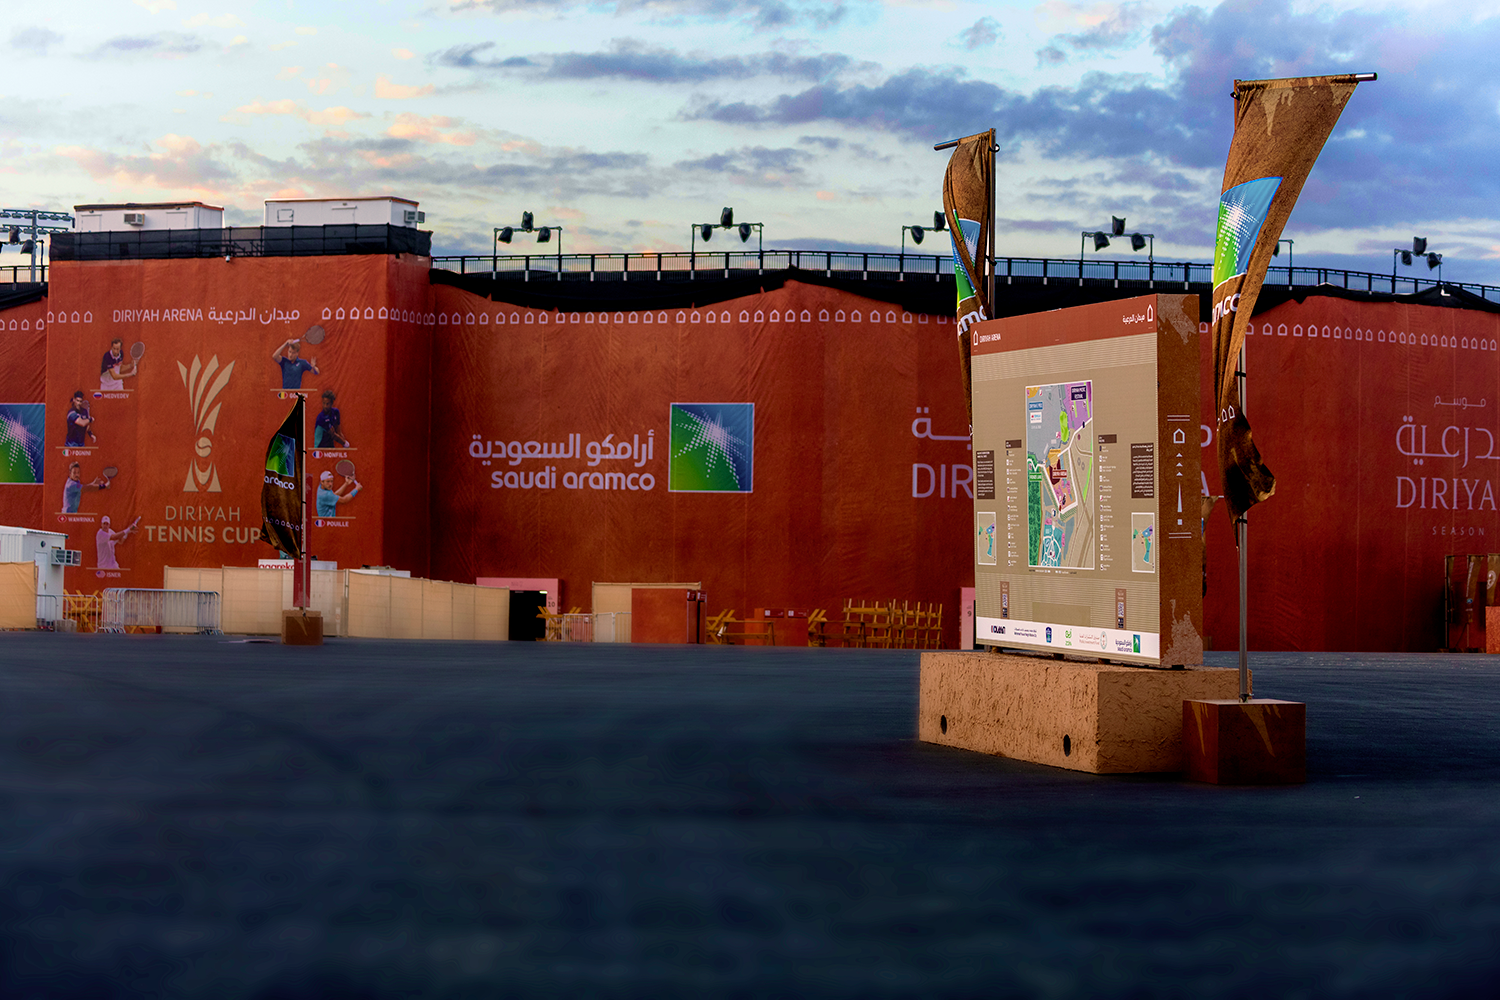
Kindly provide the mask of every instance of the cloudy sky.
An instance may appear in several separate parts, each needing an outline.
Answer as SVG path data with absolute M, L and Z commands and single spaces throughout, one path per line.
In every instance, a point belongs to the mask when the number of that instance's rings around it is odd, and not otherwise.
M 1420 234 L 1445 255 L 1445 278 L 1500 283 L 1500 77 L 1500 3 L 1299 4 L 1273 0 L 1178 6 L 1149 2 L 976 3 L 959 0 L 55 0 L 50 4 L 8 4 L 0 32 L 7 70 L 0 82 L 0 185 L 7 207 L 66 209 L 83 202 L 198 199 L 225 206 L 231 224 L 257 224 L 263 198 L 393 193 L 421 201 L 438 253 L 489 252 L 492 227 L 518 221 L 522 209 L 566 227 L 565 250 L 685 250 L 690 226 L 734 205 L 738 221 L 763 221 L 768 246 L 895 249 L 904 224 L 931 222 L 946 160 L 931 143 L 994 125 L 1001 136 L 999 252 L 1021 256 L 1077 256 L 1080 230 L 1106 226 L 1111 213 L 1156 236 L 1157 259 L 1208 261 L 1230 122 L 1232 79 L 1355 71 L 1381 74 L 1354 94 L 1289 223 L 1298 262 L 1389 272 L 1393 248 Z

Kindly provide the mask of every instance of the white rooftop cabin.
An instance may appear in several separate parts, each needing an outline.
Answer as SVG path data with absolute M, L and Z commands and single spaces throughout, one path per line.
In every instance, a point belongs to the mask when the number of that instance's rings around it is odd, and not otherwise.
M 161 230 L 218 229 L 224 227 L 223 208 L 196 202 L 96 204 L 74 206 L 76 232 L 116 232 L 138 230 Z
M 418 211 L 418 202 L 402 198 L 388 197 L 360 197 L 340 199 L 278 199 L 265 201 L 263 226 L 269 227 L 340 225 L 388 225 L 413 228 L 425 222 L 425 213 Z

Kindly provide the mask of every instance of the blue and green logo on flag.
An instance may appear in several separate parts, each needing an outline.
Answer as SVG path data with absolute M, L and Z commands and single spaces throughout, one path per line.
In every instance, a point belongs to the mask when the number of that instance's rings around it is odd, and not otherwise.
M 36 403 L 0 404 L 0 483 L 13 484 L 39 484 L 43 482 L 44 428 L 44 404 Z
M 279 433 L 273 437 L 268 449 L 265 467 L 267 471 L 279 476 L 296 479 L 296 459 L 297 443 L 291 436 Z
M 753 491 L 754 403 L 672 403 L 670 409 L 668 490 L 675 492 L 749 493 Z
M 1213 268 L 1213 283 L 1215 287 L 1226 280 L 1247 272 L 1250 258 L 1274 197 L 1282 182 L 1282 177 L 1263 177 L 1236 185 L 1221 193 Z

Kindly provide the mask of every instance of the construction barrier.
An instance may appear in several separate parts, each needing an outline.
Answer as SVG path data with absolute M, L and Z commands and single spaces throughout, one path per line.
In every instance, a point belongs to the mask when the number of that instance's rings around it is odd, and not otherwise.
M 311 571 L 310 609 L 321 611 L 325 636 L 428 639 L 503 640 L 509 636 L 509 589 L 401 577 L 360 570 L 316 570 Z M 292 608 L 293 569 L 248 567 L 196 568 L 166 567 L 163 581 L 169 589 L 216 590 L 222 595 L 222 629 L 230 634 L 280 634 L 282 610 Z
M 128 588 L 108 588 L 103 591 L 100 632 L 122 633 L 133 627 L 185 629 L 207 634 L 221 634 L 220 594 L 210 591 L 184 590 L 155 590 Z
M 631 630 L 632 614 L 627 612 L 606 612 L 593 614 L 593 642 L 627 643 L 631 642 Z
M 0 629 L 34 629 L 37 625 L 37 577 L 35 563 L 29 560 L 24 562 L 12 562 L 0 563 Z

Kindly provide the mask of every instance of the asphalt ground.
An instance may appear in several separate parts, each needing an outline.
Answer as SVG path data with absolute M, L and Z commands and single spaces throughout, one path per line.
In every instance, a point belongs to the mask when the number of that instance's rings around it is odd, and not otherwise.
M 914 652 L 520 643 L 478 644 L 336 640 L 313 650 L 201 637 L 5 634 L 0 639 L 0 990 L 6 1000 L 60 997 L 618 997 L 819 996 L 1249 997 L 1496 996 L 1500 978 L 1500 664 L 1483 656 L 1255 654 L 1257 693 L 1308 702 L 1308 784 L 1292 788 L 1219 788 L 1168 776 L 1092 776 L 916 743 L 917 656 Z

